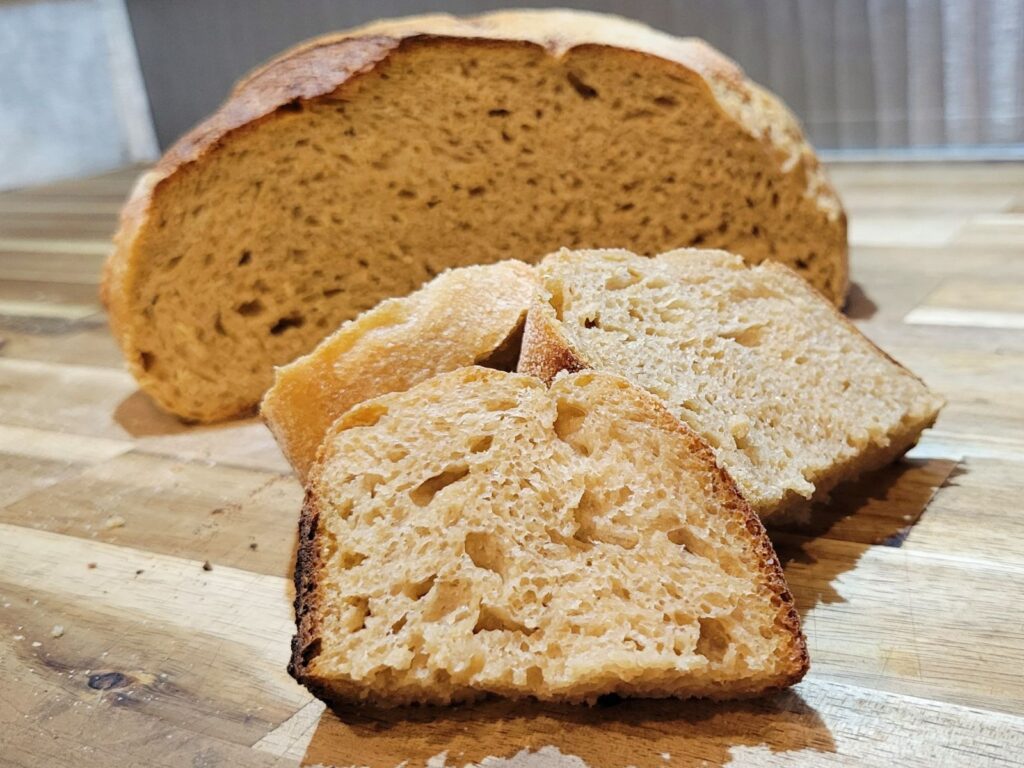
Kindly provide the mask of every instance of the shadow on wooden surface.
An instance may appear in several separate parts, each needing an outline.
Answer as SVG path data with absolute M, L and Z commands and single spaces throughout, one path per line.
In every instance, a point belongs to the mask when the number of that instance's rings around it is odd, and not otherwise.
M 837 603 L 844 600 L 831 585 L 841 574 L 854 568 L 861 554 L 873 545 L 900 547 L 936 493 L 957 470 L 958 462 L 948 459 L 904 459 L 835 489 L 830 503 L 815 505 L 807 524 L 770 528 L 769 533 L 785 571 L 802 617 L 819 604 Z M 793 574 L 793 565 L 799 566 L 799 574 Z
M 191 426 L 176 417 L 160 409 L 152 399 L 141 390 L 137 390 L 119 403 L 113 414 L 114 420 L 133 438 L 178 434 L 189 430 Z
M 212 424 L 200 424 L 186 421 L 163 410 L 142 390 L 137 390 L 119 403 L 113 414 L 114 420 L 130 435 L 135 438 L 173 435 L 191 431 L 235 426 L 255 418 L 255 413 L 246 414 L 235 419 L 226 420 Z
M 844 314 L 849 318 L 853 320 L 867 320 L 874 316 L 878 308 L 876 303 L 870 298 L 859 283 L 855 282 L 851 282 L 843 309 Z
M 821 718 L 796 692 L 789 691 L 756 701 L 718 703 L 694 701 L 624 700 L 592 707 L 495 700 L 452 708 L 410 708 L 394 710 L 344 709 L 324 712 L 306 754 L 304 764 L 394 766 L 404 763 L 410 768 L 423 765 L 444 751 L 449 765 L 477 764 L 487 758 L 509 758 L 524 750 L 557 749 L 562 755 L 578 757 L 591 768 L 632 765 L 638 767 L 688 764 L 723 765 L 732 760 L 732 751 L 738 748 L 760 748 L 775 753 L 799 750 L 834 752 L 834 739 Z

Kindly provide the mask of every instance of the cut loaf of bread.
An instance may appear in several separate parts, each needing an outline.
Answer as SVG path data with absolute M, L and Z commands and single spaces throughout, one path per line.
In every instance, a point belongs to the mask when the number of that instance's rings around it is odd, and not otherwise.
M 113 331 L 140 386 L 165 408 L 188 419 L 211 422 L 253 409 L 273 381 L 273 368 L 311 350 L 328 332 L 387 298 L 406 295 L 446 268 L 515 258 L 532 261 L 559 247 L 623 247 L 650 255 L 687 244 L 729 248 L 753 262 L 780 259 L 806 275 L 831 301 L 842 303 L 847 283 L 845 216 L 794 118 L 776 98 L 746 80 L 738 67 L 699 40 L 681 40 L 621 18 L 569 11 L 512 11 L 463 20 L 433 15 L 381 23 L 311 42 L 281 56 L 240 83 L 220 110 L 182 139 L 141 179 L 126 207 L 103 285 Z
M 943 401 L 920 380 L 881 351 L 792 270 L 772 262 L 748 268 L 738 256 L 719 251 L 678 250 L 650 259 L 617 250 L 563 251 L 547 256 L 538 268 L 548 300 L 539 299 L 529 311 L 518 370 L 550 380 L 560 371 L 592 368 L 622 375 L 660 397 L 671 412 L 705 438 L 755 510 L 762 516 L 796 514 L 806 508 L 808 499 L 823 499 L 836 484 L 891 461 L 911 447 L 935 419 Z
M 299 477 L 305 479 L 326 433 L 336 418 L 360 402 L 386 393 L 405 390 L 435 374 L 478 363 L 511 371 L 516 365 L 525 315 L 539 287 L 533 270 L 522 262 L 508 261 L 492 265 L 448 270 L 408 297 L 388 300 L 348 323 L 322 342 L 313 352 L 276 371 L 275 383 L 264 398 L 260 411 Z
M 301 522 L 296 575 L 297 629 L 290 672 L 322 699 L 391 705 L 467 701 L 486 694 L 578 702 L 595 700 L 600 694 L 726 698 L 754 695 L 798 681 L 808 667 L 806 648 L 778 560 L 759 522 L 704 442 L 665 410 L 656 398 L 611 375 L 589 372 L 559 378 L 550 389 L 534 377 L 470 366 L 432 378 L 403 393 L 395 393 L 362 403 L 340 418 L 327 437 L 311 476 Z

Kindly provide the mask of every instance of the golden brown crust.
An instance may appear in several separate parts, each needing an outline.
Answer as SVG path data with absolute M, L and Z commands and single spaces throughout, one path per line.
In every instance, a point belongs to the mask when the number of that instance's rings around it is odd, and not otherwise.
M 313 690 L 317 685 L 316 680 L 309 675 L 308 666 L 319 650 L 319 609 L 321 597 L 317 590 L 317 578 L 322 565 L 318 539 L 319 511 L 314 492 L 307 491 L 300 517 L 298 547 L 294 574 L 296 633 L 292 641 L 292 654 L 288 667 L 289 673 L 299 682 Z
M 409 45 L 441 45 L 456 42 L 478 45 L 510 44 L 539 46 L 557 58 L 586 47 L 621 47 L 699 76 L 709 88 L 709 95 L 729 117 L 762 142 L 784 173 L 798 173 L 806 185 L 806 194 L 842 232 L 843 249 L 838 267 L 843 273 L 835 301 L 841 301 L 846 289 L 845 215 L 794 117 L 775 97 L 747 81 L 737 65 L 698 39 L 679 39 L 623 18 L 575 11 L 505 11 L 463 20 L 439 14 L 378 22 L 351 31 L 318 38 L 281 55 L 242 80 L 219 110 L 173 145 L 153 169 L 142 175 L 123 210 L 113 252 L 104 267 L 100 296 L 109 313 L 111 328 L 136 379 L 170 411 L 175 411 L 175 403 L 168 402 L 156 386 L 147 386 L 151 379 L 134 338 L 133 323 L 145 321 L 132 316 L 131 301 L 138 264 L 137 244 L 162 188 L 195 163 L 218 151 L 235 132 L 248 130 L 289 110 L 301 109 L 302 101 L 330 95 L 339 96 L 356 86 L 360 75 L 384 63 L 395 51 Z M 231 417 L 236 413 L 220 413 L 205 420 Z
M 517 372 L 538 377 L 549 385 L 558 373 L 563 372 L 572 373 L 588 369 L 590 364 L 579 351 L 575 349 L 561 331 L 553 309 L 542 296 L 536 296 L 527 314 Z

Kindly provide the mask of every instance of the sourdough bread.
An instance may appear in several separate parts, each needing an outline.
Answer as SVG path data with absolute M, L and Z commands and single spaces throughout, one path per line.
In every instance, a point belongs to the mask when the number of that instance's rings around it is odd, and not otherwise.
M 895 459 L 915 443 L 924 429 L 933 423 L 943 402 L 920 380 L 878 349 L 797 274 L 775 262 L 747 268 L 740 257 L 720 251 L 677 250 L 649 259 L 623 251 L 563 251 L 547 256 L 538 268 L 547 299 L 536 301 L 528 316 L 518 370 L 550 380 L 560 371 L 592 368 L 622 375 L 660 397 L 671 412 L 708 441 L 753 508 L 763 517 L 799 513 L 809 499 L 823 499 L 836 484 Z
M 532 269 L 521 262 L 507 261 L 492 265 L 448 270 L 408 297 L 388 300 L 341 327 L 311 353 L 276 371 L 275 382 L 262 401 L 261 413 L 299 477 L 305 479 L 327 430 L 339 416 L 360 402 L 390 392 L 405 390 L 435 374 L 474 364 L 513 370 L 517 362 L 525 314 L 539 286 Z
M 297 631 L 290 672 L 328 702 L 355 701 L 386 705 L 466 701 L 487 694 L 578 702 L 606 694 L 726 698 L 753 695 L 796 682 L 807 669 L 806 648 L 779 563 L 758 520 L 707 447 L 654 398 L 615 376 L 590 372 L 559 378 L 550 389 L 534 377 L 471 367 L 440 375 L 406 391 L 364 402 L 343 415 L 330 431 L 312 473 L 303 512 L 296 572 Z
M 774 97 L 746 80 L 737 66 L 698 40 L 681 40 L 616 17 L 568 11 L 514 11 L 465 20 L 436 15 L 383 23 L 320 39 L 283 55 L 241 82 L 220 110 L 177 143 L 140 181 L 126 207 L 102 288 L 114 333 L 139 384 L 163 407 L 190 420 L 212 421 L 250 410 L 272 383 L 273 368 L 311 350 L 321 338 L 385 298 L 406 295 L 446 268 L 516 258 L 532 261 L 558 247 L 625 247 L 648 255 L 683 245 L 725 246 L 750 260 L 781 259 L 807 276 L 832 301 L 841 303 L 847 286 L 845 217 L 793 116 Z

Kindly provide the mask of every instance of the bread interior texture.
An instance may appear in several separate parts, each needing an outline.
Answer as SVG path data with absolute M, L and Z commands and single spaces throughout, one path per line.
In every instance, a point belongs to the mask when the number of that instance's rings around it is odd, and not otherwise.
M 769 258 L 785 262 L 809 278 L 833 301 L 841 301 L 845 286 L 845 230 L 835 197 L 811 195 L 803 166 L 783 172 L 775 149 L 739 126 L 716 101 L 707 82 L 689 69 L 637 53 L 603 46 L 581 46 L 558 58 L 538 46 L 511 41 L 408 40 L 372 69 L 353 77 L 333 95 L 293 103 L 225 137 L 202 161 L 185 165 L 155 189 L 153 207 L 138 235 L 128 316 L 143 318 L 132 330 L 133 362 L 146 387 L 165 407 L 187 418 L 208 421 L 251 410 L 272 381 L 273 368 L 305 353 L 336 327 L 386 298 L 405 295 L 446 268 L 514 258 L 532 261 L 559 247 L 625 247 L 648 255 L 685 245 L 729 248 L 755 264 Z
M 389 395 L 357 406 L 338 421 L 314 470 L 304 521 L 297 582 L 299 627 L 292 672 L 327 700 L 354 700 L 390 704 L 463 701 L 487 694 L 588 702 L 605 693 L 651 696 L 746 696 L 795 681 L 806 669 L 806 651 L 777 560 L 761 527 L 705 445 L 646 394 L 619 378 L 591 372 L 561 378 L 549 389 L 536 378 L 471 367 L 436 377 L 404 393 Z

